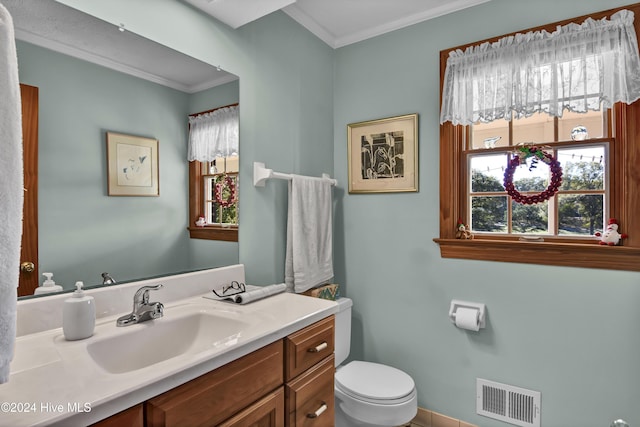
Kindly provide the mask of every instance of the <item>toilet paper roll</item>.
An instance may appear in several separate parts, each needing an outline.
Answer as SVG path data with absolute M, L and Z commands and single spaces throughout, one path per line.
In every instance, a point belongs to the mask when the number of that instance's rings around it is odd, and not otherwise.
M 479 331 L 480 326 L 479 317 L 479 310 L 474 308 L 458 307 L 456 311 L 455 320 L 455 324 L 458 328 L 475 331 Z

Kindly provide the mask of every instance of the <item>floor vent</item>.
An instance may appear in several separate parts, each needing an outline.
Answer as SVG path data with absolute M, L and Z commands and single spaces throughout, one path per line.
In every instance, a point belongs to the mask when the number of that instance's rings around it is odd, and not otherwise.
M 477 414 L 509 423 L 515 425 L 525 427 L 540 427 L 540 413 L 541 393 L 512 386 L 477 378 L 477 387 L 476 410 Z

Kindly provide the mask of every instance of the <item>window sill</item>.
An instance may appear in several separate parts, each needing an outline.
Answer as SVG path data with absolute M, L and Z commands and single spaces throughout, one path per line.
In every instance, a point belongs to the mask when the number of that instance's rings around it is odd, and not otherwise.
M 640 264 L 638 260 L 640 256 L 640 248 L 624 246 L 605 246 L 597 244 L 559 243 L 475 239 L 471 240 L 434 238 L 434 242 L 440 245 L 441 258 L 449 258 L 521 263 L 608 269 L 635 271 L 640 271 Z
M 188 227 L 190 238 L 195 239 L 216 240 L 221 241 L 238 242 L 238 227 L 228 228 L 210 226 L 206 226 L 204 227 Z

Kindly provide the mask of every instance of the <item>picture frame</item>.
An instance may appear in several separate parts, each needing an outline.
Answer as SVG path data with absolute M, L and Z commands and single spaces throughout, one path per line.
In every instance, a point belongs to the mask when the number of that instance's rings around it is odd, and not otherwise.
M 356 193 L 418 192 L 418 113 L 399 116 L 348 124 L 348 193 Z
M 107 166 L 108 196 L 159 196 L 159 167 L 158 146 L 160 142 L 156 139 L 111 132 L 106 132 L 107 152 Z

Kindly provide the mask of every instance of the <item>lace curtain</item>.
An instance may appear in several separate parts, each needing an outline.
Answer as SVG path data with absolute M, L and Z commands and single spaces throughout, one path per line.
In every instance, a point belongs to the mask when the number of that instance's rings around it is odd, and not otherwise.
M 189 134 L 188 157 L 188 161 L 213 161 L 217 157 L 225 157 L 238 156 L 239 152 L 239 106 L 231 106 L 217 109 L 211 112 L 198 115 L 189 118 L 190 129 Z
M 455 125 L 459 124 L 468 125 L 478 121 L 487 122 L 502 118 L 507 120 L 529 116 L 537 112 L 545 112 L 551 115 L 561 117 L 564 109 L 576 112 L 600 109 L 601 104 L 605 107 L 611 107 L 613 103 L 621 101 L 629 104 L 640 98 L 640 60 L 636 35 L 633 24 L 634 14 L 628 10 L 620 10 L 609 19 L 595 20 L 589 18 L 582 24 L 573 23 L 558 27 L 555 32 L 539 31 L 505 37 L 494 43 L 485 43 L 467 48 L 464 52 L 460 49 L 450 52 L 445 73 L 440 123 L 450 121 Z

